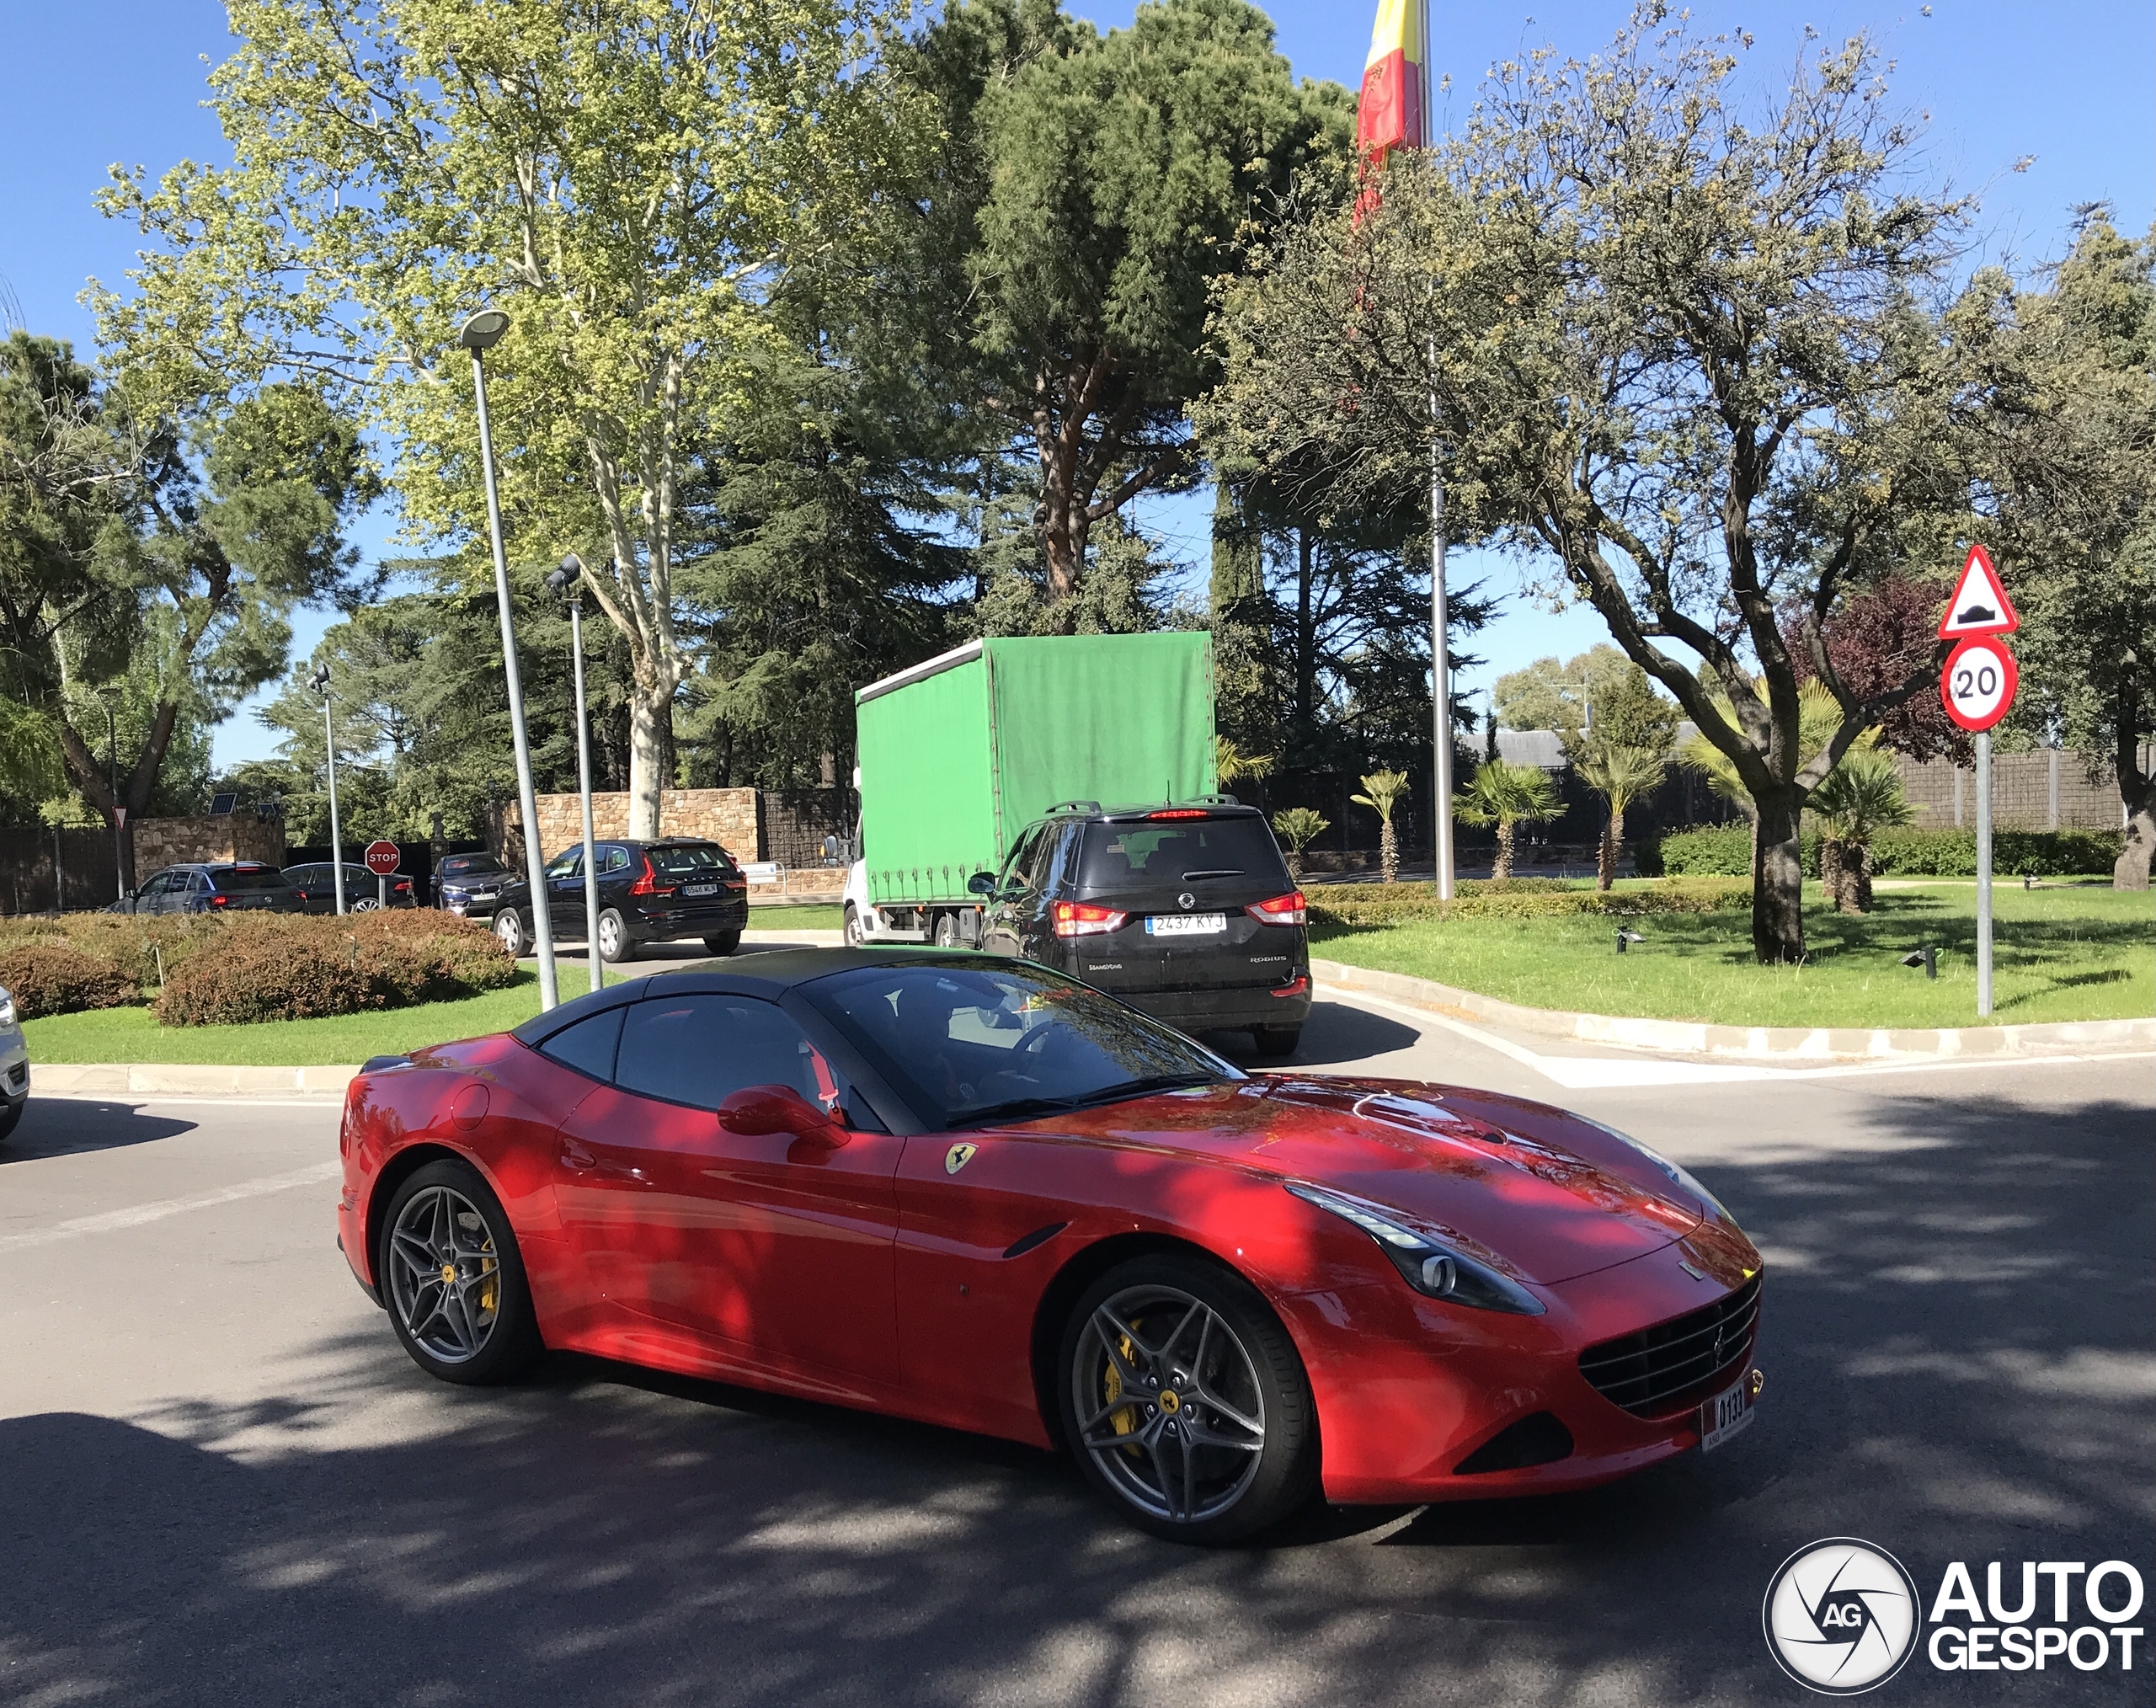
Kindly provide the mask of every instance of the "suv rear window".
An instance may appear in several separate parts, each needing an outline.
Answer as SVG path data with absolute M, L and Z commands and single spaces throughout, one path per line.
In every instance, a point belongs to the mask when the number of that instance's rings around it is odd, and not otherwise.
M 646 851 L 656 872 L 665 877 L 684 877 L 711 872 L 729 873 L 734 864 L 723 848 L 714 844 L 677 844 L 648 846 Z
M 283 889 L 290 887 L 282 873 L 276 869 L 261 867 L 219 867 L 211 869 L 209 874 L 213 889 L 224 893 Z
M 1086 826 L 1078 878 L 1081 889 L 1089 892 L 1194 881 L 1205 877 L 1245 877 L 1287 887 L 1285 864 L 1268 827 L 1255 814 L 1237 814 L 1214 818 L 1097 823 Z

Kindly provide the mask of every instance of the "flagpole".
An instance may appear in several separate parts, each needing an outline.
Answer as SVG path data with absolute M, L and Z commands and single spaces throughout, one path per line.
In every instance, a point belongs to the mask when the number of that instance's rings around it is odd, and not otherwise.
M 1453 827 L 1453 754 L 1449 723 L 1449 670 L 1446 638 L 1448 619 L 1445 570 L 1444 491 L 1438 429 L 1433 334 L 1427 349 L 1430 371 L 1428 399 L 1432 423 L 1429 448 L 1433 718 L 1433 854 L 1438 899 L 1449 902 L 1454 894 Z M 1417 67 L 1421 115 L 1421 143 L 1426 150 L 1434 145 L 1434 122 L 1429 0 L 1419 0 L 1420 63 Z

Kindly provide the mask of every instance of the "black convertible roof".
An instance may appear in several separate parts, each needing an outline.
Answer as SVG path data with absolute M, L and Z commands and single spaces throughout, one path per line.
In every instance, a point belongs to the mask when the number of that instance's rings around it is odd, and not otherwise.
M 897 945 L 851 947 L 800 947 L 702 960 L 659 970 L 575 998 L 512 1029 L 511 1036 L 532 1047 L 582 1018 L 614 1006 L 645 999 L 684 994 L 735 994 L 774 1000 L 792 988 L 840 972 L 911 961 L 972 964 L 981 958 L 970 951 L 961 960 L 946 948 Z

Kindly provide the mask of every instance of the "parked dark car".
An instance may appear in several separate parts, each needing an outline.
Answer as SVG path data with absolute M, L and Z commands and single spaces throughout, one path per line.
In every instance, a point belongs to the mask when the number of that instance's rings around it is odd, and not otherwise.
M 726 849 L 707 840 L 670 839 L 649 842 L 612 841 L 595 844 L 599 884 L 598 945 L 603 960 L 631 960 L 642 944 L 700 938 L 712 955 L 730 955 L 738 946 L 748 913 L 747 879 Z M 557 937 L 582 939 L 587 928 L 582 852 L 580 846 L 556 856 L 545 867 L 553 931 Z M 513 953 L 524 954 L 532 941 L 532 916 L 527 882 L 511 877 L 500 891 L 494 915 L 496 936 Z
M 1311 1006 L 1305 899 L 1289 875 L 1270 827 L 1257 810 L 1219 798 L 1203 803 L 1105 809 L 1096 803 L 1070 803 L 1025 829 L 998 875 L 977 874 L 973 887 L 989 899 L 982 924 L 982 947 L 1054 968 L 1184 1030 L 1248 1028 L 1261 1055 L 1283 1057 L 1294 1050 Z
M 493 915 L 502 886 L 512 878 L 492 853 L 479 852 L 448 856 L 440 862 L 435 871 L 435 899 L 436 906 L 465 917 L 486 918 Z
M 106 910 L 143 915 L 264 910 L 280 912 L 302 912 L 305 905 L 278 869 L 264 862 L 235 862 L 180 864 L 157 871 Z
M 313 862 L 284 868 L 283 875 L 311 914 L 335 912 L 335 873 L 331 862 Z M 346 907 L 350 911 L 374 911 L 382 906 L 383 881 L 363 865 L 345 862 L 343 867 Z M 418 905 L 412 877 L 399 873 L 386 879 L 388 906 L 411 907 Z

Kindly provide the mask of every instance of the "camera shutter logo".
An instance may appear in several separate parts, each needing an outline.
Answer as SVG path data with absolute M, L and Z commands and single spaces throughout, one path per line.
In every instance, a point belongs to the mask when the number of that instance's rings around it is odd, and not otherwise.
M 1762 1609 L 1768 1647 L 1785 1672 L 1806 1688 L 1827 1695 L 1853 1695 L 1870 1690 L 1892 1677 L 1914 1652 L 1920 1634 L 1919 1599 L 1914 1580 L 1892 1554 L 1858 1538 L 1832 1538 L 1813 1543 L 1786 1559 L 1771 1580 Z

